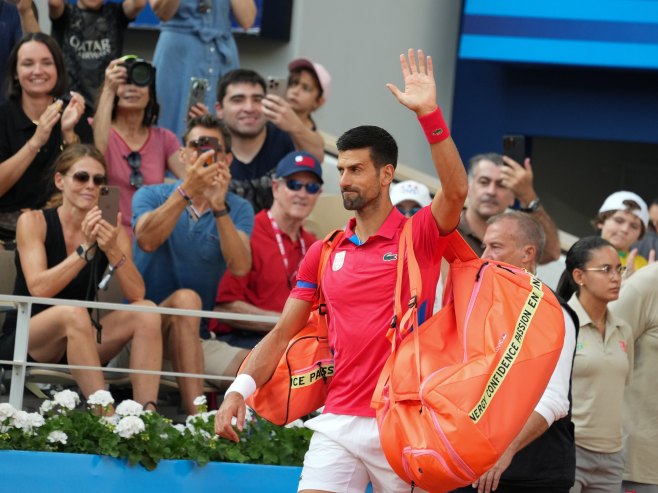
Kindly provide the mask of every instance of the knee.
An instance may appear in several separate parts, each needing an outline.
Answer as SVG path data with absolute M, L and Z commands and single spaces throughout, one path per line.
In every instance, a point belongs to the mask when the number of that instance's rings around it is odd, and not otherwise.
M 91 334 L 90 330 L 91 323 L 89 314 L 85 308 L 69 306 L 58 306 L 58 316 L 65 326 L 66 330 L 67 336 L 75 336 Z
M 170 305 L 174 308 L 198 310 L 201 310 L 202 306 L 202 300 L 198 293 L 190 289 L 179 289 L 172 294 L 170 298 Z
M 134 324 L 142 331 L 147 331 L 159 334 L 161 327 L 161 315 L 156 312 L 151 313 L 143 312 L 132 312 L 131 318 Z M 151 307 L 155 308 L 157 305 L 151 301 L 147 300 L 137 301 L 131 304 L 133 305 Z

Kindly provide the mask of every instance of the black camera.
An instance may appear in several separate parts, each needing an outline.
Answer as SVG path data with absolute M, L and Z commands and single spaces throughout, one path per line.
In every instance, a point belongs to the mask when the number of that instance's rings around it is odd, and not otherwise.
M 142 87 L 146 87 L 152 84 L 155 78 L 155 67 L 149 62 L 134 55 L 127 55 L 121 58 L 123 62 L 122 65 L 126 67 L 128 83 L 131 84 Z

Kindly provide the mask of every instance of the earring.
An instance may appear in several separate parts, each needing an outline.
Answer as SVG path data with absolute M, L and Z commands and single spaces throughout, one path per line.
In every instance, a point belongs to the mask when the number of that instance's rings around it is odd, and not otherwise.
M 582 286 L 585 284 L 582 282 L 580 282 L 579 285 Z

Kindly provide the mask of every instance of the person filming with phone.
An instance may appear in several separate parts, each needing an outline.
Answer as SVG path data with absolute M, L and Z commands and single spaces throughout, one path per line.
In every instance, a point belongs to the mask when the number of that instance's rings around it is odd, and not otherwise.
M 97 148 L 104 154 L 108 164 L 108 183 L 120 187 L 120 208 L 123 224 L 132 237 L 131 220 L 132 216 L 131 205 L 133 195 L 142 185 L 164 183 L 165 171 L 170 170 L 176 177 L 181 178 L 184 174 L 184 166 L 179 155 L 180 142 L 172 132 L 157 125 L 159 113 L 159 106 L 156 95 L 155 76 L 155 67 L 147 61 L 130 55 L 112 61 L 105 72 L 105 77 L 93 123 L 94 138 Z
M 17 295 L 90 301 L 94 299 L 100 283 L 108 283 L 103 274 L 109 266 L 110 282 L 118 282 L 124 297 L 132 304 L 149 305 L 144 299 L 145 289 L 143 280 L 133 263 L 129 237 L 124 230 L 103 219 L 97 205 L 101 191 L 106 182 L 106 167 L 102 154 L 91 145 L 74 145 L 66 149 L 56 161 L 54 181 L 58 192 L 43 210 L 33 210 L 22 214 L 17 225 L 16 279 L 13 294 Z M 114 311 L 98 320 L 84 308 L 60 305 L 52 306 L 33 304 L 29 327 L 28 360 L 46 363 L 68 363 L 72 365 L 99 366 L 106 364 L 130 341 L 132 349 L 129 368 L 160 371 L 162 358 L 162 342 L 159 314 Z M 159 375 L 132 374 L 133 398 L 147 407 L 158 399 Z M 106 389 L 102 370 L 70 370 L 86 399 L 97 390 Z M 0 340 L 0 359 L 13 360 L 17 315 L 15 310 L 8 313 Z M 120 218 L 120 213 L 114 219 L 115 225 Z

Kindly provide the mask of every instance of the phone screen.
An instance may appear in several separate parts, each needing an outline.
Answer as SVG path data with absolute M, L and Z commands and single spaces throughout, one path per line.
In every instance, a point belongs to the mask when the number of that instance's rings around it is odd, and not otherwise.
M 116 227 L 117 216 L 119 209 L 119 195 L 120 197 L 119 187 L 115 186 L 105 186 L 100 189 L 99 203 L 98 204 L 102 214 L 102 218 L 112 225 Z

